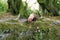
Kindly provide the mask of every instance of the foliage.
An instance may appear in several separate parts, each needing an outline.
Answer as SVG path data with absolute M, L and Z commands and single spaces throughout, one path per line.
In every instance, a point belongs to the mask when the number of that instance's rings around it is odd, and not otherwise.
M 7 10 L 7 4 L 5 2 L 5 4 L 1 2 L 0 3 L 0 14 L 2 12 L 6 12 Z
M 59 13 L 60 9 L 60 1 L 58 0 L 37 0 L 38 2 L 41 6 L 43 10 L 42 9 L 43 14 L 42 12 L 41 14 L 45 15 L 49 16 L 47 15 L 51 16 L 55 16 L 60 15 Z M 17 0 L 10 0 L 6 1 L 8 2 L 8 10 L 14 14 L 15 15 L 20 13 L 21 17 L 28 17 L 29 14 L 33 12 L 29 9 L 27 9 L 27 5 L 28 7 L 27 3 L 25 3 L 26 5 L 23 5 L 22 0 L 18 1 L 20 0 L 15 1 Z M 1 11 L 6 11 L 7 9 L 7 5 L 4 4 L 0 2 L 0 6 L 1 10 L 0 8 Z M 41 15 L 39 14 L 41 13 L 36 13 L 38 14 Z M 17 4 L 18 4 L 18 5 L 17 6 Z
M 60 2 L 59 4 L 57 4 L 57 0 L 37 0 L 40 5 L 41 6 L 43 11 L 43 15 L 46 14 L 50 15 L 51 17 L 51 15 L 56 16 L 60 15 L 59 14 L 58 12 L 60 11 L 58 11 L 60 7 L 59 6 Z M 58 2 L 59 2 L 59 1 L 58 0 Z M 46 11 L 45 12 L 45 10 L 46 10 Z
M 8 37 L 2 39 L 5 40 L 55 40 L 56 38 L 56 29 L 48 24 L 51 24 L 49 23 L 45 24 L 47 23 L 43 23 L 45 22 L 38 19 L 38 21 L 29 23 L 25 23 L 27 22 L 20 24 L 12 24 L 4 23 L 0 23 L 0 33 L 1 31 L 0 35 L 2 32 L 3 34 L 5 30 L 10 30 L 8 29 L 12 30 L 12 31 Z M 42 24 L 43 24 L 43 25 L 42 26 Z
M 22 0 L 16 0 L 18 1 L 14 0 L 9 0 L 7 1 L 8 3 L 8 11 L 9 9 L 11 13 L 12 12 L 14 15 L 19 14 L 19 10 L 21 13 L 22 8 L 23 10 L 23 5 Z
M 46 21 L 46 22 L 41 19 L 37 18 L 39 19 L 35 22 L 27 23 L 28 22 L 20 23 L 16 20 L 9 20 L 3 23 L 0 23 L 0 34 L 2 33 L 3 35 L 5 31 L 8 30 L 12 31 L 13 32 L 9 33 L 10 35 L 7 37 L 1 39 L 4 40 L 56 40 L 56 36 L 57 38 L 56 33 L 56 29 L 54 27 L 56 26 L 52 26 L 51 27 L 50 22 Z M 8 0 L 8 10 L 14 14 L 15 15 L 20 13 L 21 17 L 26 17 L 26 18 L 30 15 L 28 14 L 32 14 L 30 13 L 34 12 L 29 9 L 27 9 L 27 4 L 24 6 L 22 2 L 22 0 Z M 57 15 L 55 14 L 54 14 L 56 10 L 59 11 L 60 9 L 59 10 L 60 6 L 59 8 L 60 3 L 57 7 L 57 5 L 58 4 L 54 3 L 58 1 L 50 0 L 38 0 L 39 3 L 42 7 L 43 11 L 43 15 L 47 15 L 45 14 L 53 16 L 51 15 Z M 1 3 L 0 2 L 1 11 L 4 11 L 5 9 L 5 5 L 4 5 Z M 39 11 L 36 11 L 36 14 L 40 16 L 40 15 Z M 46 7 L 46 13 L 44 13 L 45 9 Z M 40 2 L 41 2 L 41 3 L 40 4 Z M 7 22 L 7 23 L 6 24 L 6 22 Z M 10 24 L 10 22 L 11 22 L 11 23 Z M 16 23 L 16 24 L 15 25 L 15 23 Z M 60 27 L 60 24 L 59 25 Z M 2 36 L 0 36 L 0 37 L 1 37 Z

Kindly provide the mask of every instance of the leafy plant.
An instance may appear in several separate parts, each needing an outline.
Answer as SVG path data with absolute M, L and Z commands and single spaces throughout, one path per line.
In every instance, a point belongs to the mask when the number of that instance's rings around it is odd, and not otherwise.
M 2 12 L 6 12 L 7 10 L 7 5 L 1 2 L 0 3 L 0 14 Z

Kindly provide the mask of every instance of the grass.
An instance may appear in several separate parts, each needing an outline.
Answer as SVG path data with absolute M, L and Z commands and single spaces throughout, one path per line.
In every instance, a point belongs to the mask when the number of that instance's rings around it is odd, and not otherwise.
M 0 13 L 5 12 L 6 12 L 7 8 L 7 5 L 1 2 L 0 3 Z
M 43 21 L 43 19 L 39 19 L 39 17 L 36 22 L 26 23 L 27 22 L 21 23 L 20 23 L 16 20 L 9 20 L 5 22 L 11 22 L 11 23 L 7 23 L 3 22 L 5 23 L 0 23 L 0 34 L 4 32 L 5 30 L 9 30 L 9 29 L 14 31 L 12 32 L 11 32 L 9 36 L 5 38 L 1 39 L 4 40 L 54 40 L 58 39 L 59 40 L 57 37 L 57 36 L 56 32 L 57 34 L 56 29 L 59 25 L 60 27 L 60 24 L 55 25 L 57 26 L 53 26 L 49 25 L 53 22 L 51 21 Z M 25 33 L 29 30 L 30 33 L 31 29 L 33 31 L 33 35 L 28 35 Z M 20 38 L 19 34 L 20 36 L 20 33 L 23 33 L 22 32 L 26 34 L 24 37 L 24 34 L 22 38 L 22 35 Z M 5 13 L 1 14 L 1 19 L 3 14 L 4 15 L 4 14 Z M 12 23 L 16 23 L 17 24 L 10 24 Z M 4 17 L 5 17 L 6 16 L 4 16 Z M 56 27 L 56 28 L 55 29 L 55 27 Z
M 3 33 L 4 31 L 9 30 L 9 29 L 13 31 L 10 33 L 10 35 L 7 37 L 2 39 L 2 40 L 56 40 L 56 39 L 59 40 L 59 39 L 57 39 L 57 34 L 56 33 L 57 33 L 56 29 L 58 27 L 60 26 L 60 24 L 54 25 L 52 26 L 50 25 L 52 23 L 52 21 L 43 21 L 43 19 L 40 19 L 38 18 L 36 22 L 27 23 L 28 22 L 20 23 L 17 20 L 9 20 L 3 23 L 0 23 L 0 34 Z M 5 15 L 6 10 L 7 11 L 7 5 L 3 4 L 3 3 L 0 3 L 0 18 L 5 18 L 6 16 L 8 16 L 8 18 L 10 18 L 10 16 L 13 16 L 9 14 L 7 14 Z M 22 18 L 26 17 L 27 18 L 33 11 L 30 10 L 29 8 L 28 10 L 24 9 L 21 10 L 21 13 L 20 13 Z M 36 13 L 38 16 L 40 16 L 40 13 L 37 10 Z M 60 19 L 59 17 L 57 18 L 56 16 L 55 18 L 54 17 L 51 17 L 53 19 L 54 18 L 54 19 Z M 48 12 L 47 16 L 50 15 L 52 16 L 52 13 L 50 14 Z M 21 37 L 20 33 L 23 33 Z M 6 22 L 11 22 L 11 23 L 6 23 Z M 11 24 L 11 23 L 16 23 L 16 24 Z M 31 35 L 28 34 L 31 33 Z M 2 12 L 4 12 L 3 14 Z M 46 14 L 44 14 L 46 16 Z M 31 33 L 31 31 L 33 32 Z M 29 32 L 27 33 L 27 32 Z M 56 27 L 56 28 L 55 27 Z M 25 35 L 24 35 L 25 34 Z M 19 35 L 20 35 L 20 36 Z
M 49 21 L 49 24 L 47 23 L 46 23 L 43 21 L 38 19 L 38 21 L 29 23 L 23 22 L 25 23 L 19 24 L 20 23 L 16 24 L 12 24 L 4 23 L 0 23 L 0 31 L 1 33 L 5 31 L 5 30 L 9 30 L 9 29 L 13 30 L 13 33 L 12 31 L 8 37 L 3 39 L 4 40 L 55 40 L 56 36 L 56 29 L 53 27 L 49 25 L 50 24 L 50 23 Z M 29 29 L 29 32 L 32 30 L 34 32 L 32 34 L 34 35 L 27 35 L 30 33 L 27 34 L 24 36 L 24 34 L 22 38 L 22 36 L 20 37 L 19 35 L 21 32 L 26 33 Z M 13 20 L 9 21 L 10 22 Z M 17 22 L 17 21 L 16 20 L 16 22 Z

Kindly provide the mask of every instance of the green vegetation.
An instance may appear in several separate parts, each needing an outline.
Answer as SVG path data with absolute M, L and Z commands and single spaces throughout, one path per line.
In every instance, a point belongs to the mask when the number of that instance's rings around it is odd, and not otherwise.
M 20 0 L 15 1 L 17 0 L 7 0 L 7 4 L 5 3 L 0 2 L 0 12 L 7 11 L 7 7 L 8 8 L 8 12 L 9 10 L 12 14 L 16 15 L 20 13 L 21 17 L 28 17 L 28 15 L 32 12 L 34 12 L 29 9 L 27 9 L 27 5 L 28 7 L 27 3 L 24 4 L 26 4 L 25 6 L 22 2 L 22 0 L 18 1 Z M 37 0 L 40 5 L 42 8 L 42 13 L 38 13 L 39 11 L 37 13 L 37 14 L 41 14 L 47 16 L 45 15 L 49 16 L 47 15 L 52 16 L 59 16 L 60 15 L 59 10 L 60 12 L 60 1 L 58 0 Z M 17 4 L 18 4 L 18 5 L 17 6 Z M 7 6 L 7 5 L 8 5 L 9 6 Z
M 60 1 L 58 0 L 37 0 L 39 4 L 42 8 L 43 14 L 43 15 L 47 16 L 45 15 L 55 16 L 59 16 L 59 13 L 58 13 L 60 10 L 60 6 L 59 8 L 60 4 Z
M 6 12 L 7 10 L 7 4 L 6 3 L 2 3 L 4 2 L 0 0 L 0 14 L 2 12 Z
M 3 38 L 3 40 L 56 40 L 57 35 L 56 35 L 56 31 L 54 27 L 49 25 L 50 24 L 50 22 L 49 23 L 46 23 L 43 21 L 39 20 L 39 22 L 37 21 L 36 22 L 27 23 L 26 22 L 21 24 L 8 24 L 8 23 L 0 23 L 0 33 L 3 33 L 5 30 L 9 30 L 9 29 L 12 30 L 13 32 L 10 33 L 10 35 L 7 37 L 6 38 Z M 23 32 L 24 34 L 22 34 L 20 35 L 20 33 L 22 33 Z M 44 24 L 42 25 L 42 24 Z M 24 34 L 25 34 L 25 35 Z M 21 36 L 22 35 L 22 36 Z
M 6 3 L 3 3 L 2 0 L 0 1 L 0 40 L 60 40 L 59 36 L 60 37 L 60 34 L 57 34 L 57 31 L 58 31 L 58 33 L 60 32 L 59 29 L 60 28 L 60 24 L 59 21 L 58 22 L 55 22 L 55 20 L 57 20 L 57 19 L 60 20 L 60 16 L 59 16 L 60 14 L 59 11 L 60 11 L 60 0 L 37 0 L 42 9 L 42 13 L 40 13 L 40 10 L 39 11 L 35 11 L 35 12 L 31 10 L 30 8 L 27 7 L 29 5 L 27 3 L 25 3 L 26 5 L 23 4 L 22 0 L 7 0 Z M 27 23 L 27 22 L 20 23 L 19 21 L 21 20 L 14 20 L 14 18 L 12 18 L 12 20 L 8 20 L 6 21 L 4 20 L 5 17 L 6 16 L 6 19 L 10 18 L 10 16 L 12 16 L 12 13 L 16 17 L 15 15 L 20 14 L 20 16 L 21 18 L 28 18 L 28 17 L 31 13 L 33 13 L 33 12 L 36 13 L 37 16 L 37 20 L 36 21 L 33 21 L 31 23 Z M 54 21 L 51 20 L 50 22 L 49 20 L 44 20 L 44 18 L 42 18 L 40 19 L 40 16 L 45 16 L 45 17 L 48 17 L 48 16 L 59 16 L 59 18 L 55 18 Z M 10 30 L 11 32 L 10 33 L 6 33 L 6 34 L 10 34 L 7 37 L 3 37 L 1 38 L 1 34 L 3 34 L 4 35 L 5 34 L 4 32 L 7 30 Z M 7 11 L 10 12 L 11 14 L 4 14 L 5 12 L 7 12 Z M 7 18 L 7 16 L 9 17 Z M 51 17 L 53 19 L 53 17 Z M 1 12 L 4 12 L 4 13 Z M 43 14 L 41 15 L 41 14 Z M 6 15 L 4 16 L 4 15 Z M 11 15 L 9 16 L 9 15 Z

